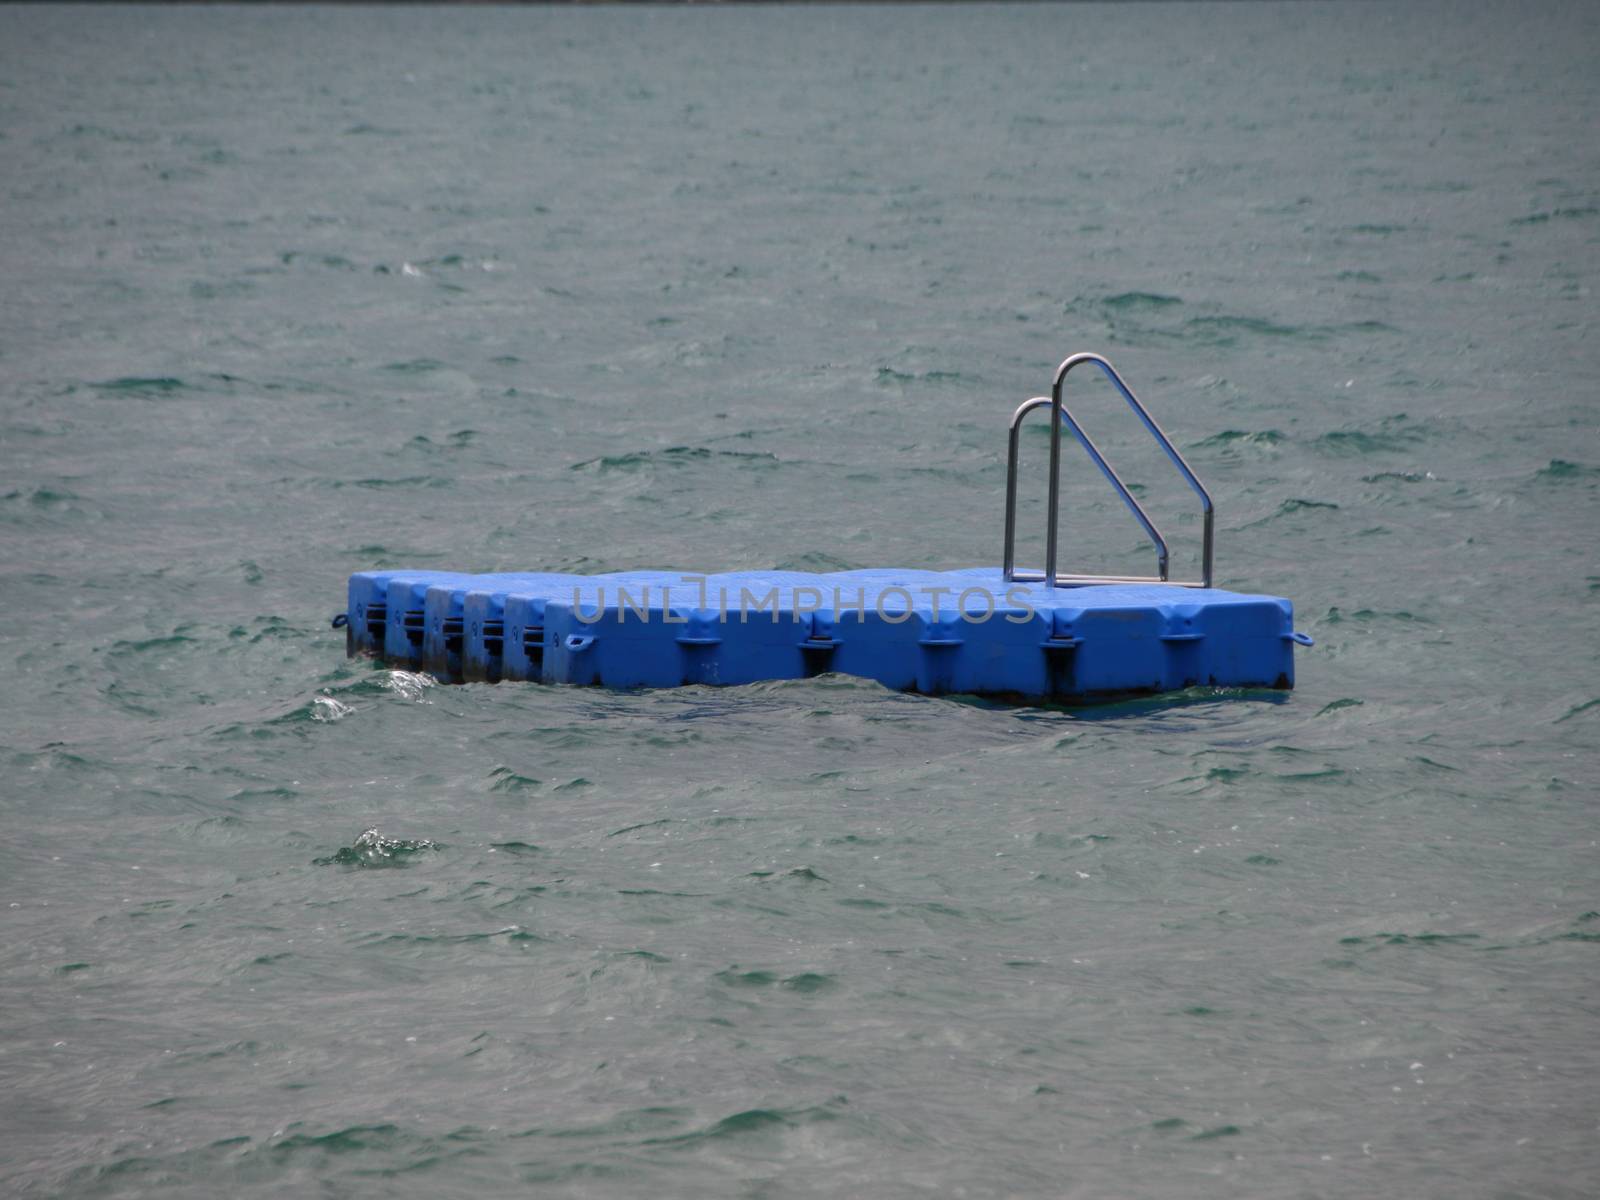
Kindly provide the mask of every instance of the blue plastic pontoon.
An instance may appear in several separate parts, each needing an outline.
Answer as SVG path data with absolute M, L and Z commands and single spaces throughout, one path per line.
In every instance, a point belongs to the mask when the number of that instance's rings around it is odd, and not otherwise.
M 1029 399 L 1010 421 L 1003 566 L 949 571 L 877 569 L 822 574 L 766 570 L 713 575 L 659 571 L 590 576 L 543 573 L 480 575 L 422 571 L 360 572 L 349 579 L 347 607 L 334 623 L 347 629 L 347 651 L 454 682 L 528 681 L 632 687 L 739 684 L 840 672 L 927 694 L 967 693 L 1025 700 L 1093 701 L 1197 686 L 1291 689 L 1294 678 L 1293 647 L 1311 640 L 1294 631 L 1289 600 L 1213 588 L 1214 505 L 1197 477 L 1106 358 L 1087 353 L 1071 356 L 1057 369 L 1051 396 Z M 1166 540 L 1063 403 L 1063 385 L 1072 368 L 1088 361 L 1101 368 L 1200 499 L 1203 517 L 1201 580 L 1171 581 Z M 1064 422 L 1139 522 L 1157 552 L 1158 573 L 1149 577 L 1111 577 L 1057 572 L 1061 428 Z M 1014 564 L 1019 431 L 1027 414 L 1048 405 L 1052 414 L 1045 566 L 1038 571 Z

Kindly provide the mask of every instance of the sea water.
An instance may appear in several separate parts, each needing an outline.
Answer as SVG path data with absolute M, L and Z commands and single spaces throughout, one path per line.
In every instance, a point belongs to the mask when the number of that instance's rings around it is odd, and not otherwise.
M 791 8 L 12 8 L 0 18 L 0 741 L 0 1189 L 32 1196 L 1585 1196 L 1600 1176 L 1597 1122 L 1600 374 L 1595 292 L 1600 241 L 1600 8 L 1566 5 L 1260 3 Z M 1219 585 L 1292 597 L 1306 633 L 1293 694 L 1196 692 L 1104 709 L 1031 709 L 898 694 L 850 677 L 661 692 L 459 686 L 346 659 L 330 623 L 353 570 L 827 569 L 994 565 L 1000 554 L 1006 418 L 1075 350 L 1107 353 L 1217 496 Z M 1103 381 L 1076 373 L 1071 403 L 1173 541 L 1177 574 L 1197 569 L 1193 501 Z M 1084 456 L 1064 454 L 1062 568 L 1146 573 L 1154 556 Z M 1045 421 L 1025 434 L 1021 558 L 1042 559 Z

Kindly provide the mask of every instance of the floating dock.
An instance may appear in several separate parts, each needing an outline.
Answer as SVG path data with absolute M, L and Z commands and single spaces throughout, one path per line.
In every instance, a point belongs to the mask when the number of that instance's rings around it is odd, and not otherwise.
M 349 579 L 346 609 L 333 623 L 346 629 L 348 654 L 373 656 L 396 667 L 430 672 L 445 683 L 527 681 L 630 688 L 744 684 L 837 672 L 873 679 L 888 687 L 934 695 L 960 693 L 1027 701 L 1087 702 L 1201 686 L 1289 689 L 1294 683 L 1293 647 L 1311 640 L 1294 631 L 1290 601 L 1212 587 L 1214 508 L 1209 494 L 1108 361 L 1097 355 L 1079 353 L 1059 366 L 1050 397 L 1034 397 L 1015 410 L 1010 428 L 1002 566 L 946 571 L 875 569 L 830 573 L 763 571 L 716 574 L 658 571 L 589 576 L 548 573 L 479 575 L 407 570 L 360 572 Z M 1202 579 L 1169 580 L 1166 540 L 1063 403 L 1063 385 L 1073 367 L 1092 362 L 1103 370 L 1202 502 Z M 1157 575 L 1145 577 L 1064 574 L 1056 571 L 1061 430 L 1065 423 L 1138 521 L 1157 552 Z M 1028 413 L 1047 406 L 1053 420 L 1044 569 L 1018 569 L 1014 557 L 1019 428 Z

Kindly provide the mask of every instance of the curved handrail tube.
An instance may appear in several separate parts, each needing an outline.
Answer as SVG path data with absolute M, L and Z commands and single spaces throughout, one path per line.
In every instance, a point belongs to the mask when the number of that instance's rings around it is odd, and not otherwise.
M 1027 413 L 1048 403 L 1051 408 L 1051 446 L 1048 501 L 1046 561 L 1042 581 L 1053 589 L 1058 580 L 1065 583 L 1094 582 L 1168 582 L 1168 554 L 1165 540 L 1063 403 L 1064 383 L 1071 370 L 1085 362 L 1095 363 L 1110 380 L 1201 501 L 1203 517 L 1201 587 L 1211 588 L 1213 577 L 1215 508 L 1211 497 L 1189 465 L 1106 358 L 1098 354 L 1083 352 L 1069 356 L 1057 369 L 1050 398 L 1035 397 L 1024 403 L 1012 417 L 1008 451 L 1007 505 L 1003 562 L 1004 576 L 1008 581 L 1019 576 L 1015 568 L 1015 496 L 1020 422 Z M 1155 580 L 1056 574 L 1059 516 L 1060 436 L 1063 418 L 1157 546 L 1160 574 Z
M 1106 461 L 1098 448 L 1065 406 L 1061 405 L 1057 410 L 1103 474 L 1141 525 L 1156 549 L 1158 557 L 1158 582 L 1168 579 L 1169 550 L 1165 539 L 1141 505 Z M 1015 577 L 1015 529 L 1020 431 L 1023 420 L 1032 410 L 1055 403 L 1051 397 L 1038 396 L 1027 401 L 1017 409 L 1012 418 L 1009 435 L 1003 571 L 1007 581 Z M 1047 563 L 1045 578 L 1055 578 L 1054 561 Z M 1129 582 L 1145 581 L 1145 577 L 1126 577 Z M 1053 453 L 1058 445 L 1058 438 L 1052 447 Z M 1052 499 L 1057 495 L 1052 488 Z
M 1015 529 L 1020 425 L 1026 414 L 1036 408 L 1050 403 L 1049 397 L 1033 397 L 1019 407 L 1011 418 L 1009 433 L 1004 531 L 1003 578 L 1008 581 L 1014 580 L 1015 572 Z
M 1057 368 L 1052 397 L 1059 399 L 1067 374 L 1076 366 L 1084 362 L 1094 362 L 1115 386 L 1146 428 L 1157 441 L 1201 501 L 1203 518 L 1202 576 L 1204 586 L 1210 588 L 1213 579 L 1214 535 L 1214 504 L 1208 492 L 1183 457 L 1108 360 L 1101 355 L 1089 352 L 1080 352 L 1069 357 Z

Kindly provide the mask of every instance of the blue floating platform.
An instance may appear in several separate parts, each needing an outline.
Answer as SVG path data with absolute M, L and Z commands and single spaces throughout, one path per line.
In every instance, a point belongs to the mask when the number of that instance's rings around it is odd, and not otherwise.
M 350 651 L 450 682 L 516 680 L 626 688 L 741 684 L 838 672 L 929 695 L 964 693 L 1033 701 L 1092 701 L 1203 686 L 1287 689 L 1294 679 L 1291 603 L 1283 598 L 1145 584 L 1056 587 L 1007 580 L 996 567 L 954 571 L 872 570 L 819 574 L 774 571 L 703 575 L 679 572 L 642 572 L 605 575 L 465 575 L 393 571 L 359 573 L 350 579 L 347 636 Z
M 946 571 L 879 569 L 826 573 L 759 571 L 706 575 L 662 570 L 591 576 L 551 573 L 471 574 L 402 570 L 359 572 L 349 579 L 346 609 L 333 622 L 347 631 L 347 651 L 454 683 L 510 680 L 628 688 L 744 684 L 836 672 L 872 679 L 888 687 L 934 695 L 960 693 L 1027 701 L 1091 702 L 1200 686 L 1287 689 L 1294 683 L 1294 646 L 1311 640 L 1293 630 L 1291 603 L 1281 597 L 1236 593 L 1212 587 L 1214 508 L 1206 489 L 1107 360 L 1097 355 L 1078 353 L 1058 367 L 1051 396 L 1030 398 L 1011 417 L 1002 566 Z M 1186 583 L 1169 579 L 1166 539 L 1063 403 L 1063 384 L 1072 368 L 1092 362 L 1105 373 L 1202 502 L 1202 579 Z M 1056 567 L 1061 432 L 1064 424 L 1127 506 L 1157 551 L 1157 574 L 1146 578 L 1063 574 Z M 1047 407 L 1052 424 L 1045 563 L 1042 570 L 1017 568 L 1014 554 L 1019 429 L 1028 413 Z

